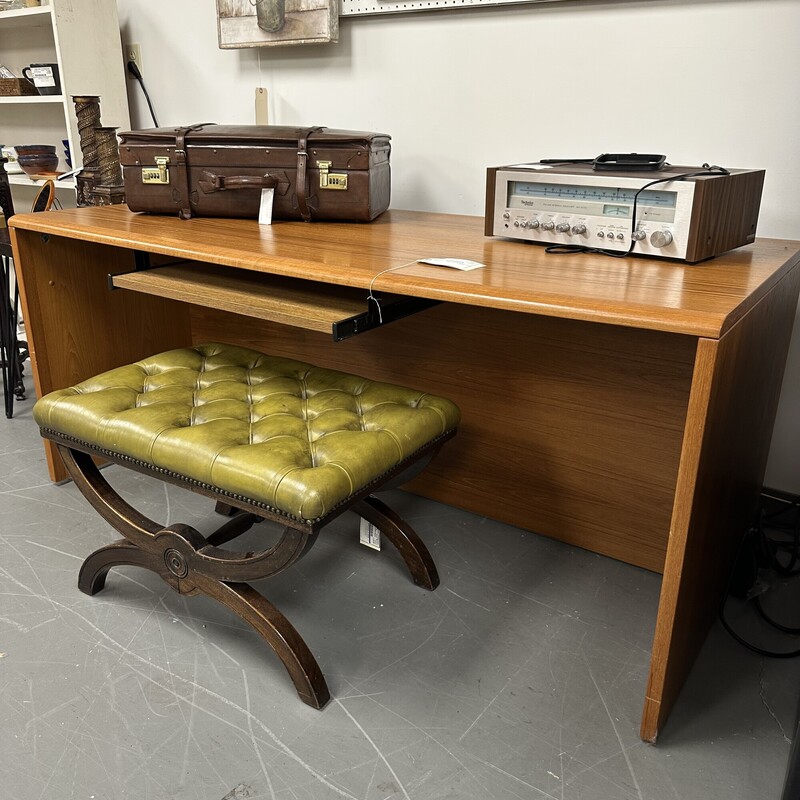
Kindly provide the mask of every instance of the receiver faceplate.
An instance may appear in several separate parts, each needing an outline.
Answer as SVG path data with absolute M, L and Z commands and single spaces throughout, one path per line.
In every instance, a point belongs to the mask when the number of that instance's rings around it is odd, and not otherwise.
M 689 181 L 671 181 L 640 192 L 636 204 L 636 225 L 633 229 L 633 201 L 637 191 L 656 178 L 653 172 L 644 177 L 622 177 L 616 174 L 586 175 L 565 174 L 522 165 L 496 169 L 492 235 L 547 244 L 567 244 L 591 246 L 619 252 L 628 252 L 633 235 L 637 253 L 682 259 L 686 256 L 695 185 Z
M 764 170 L 705 171 L 703 167 L 669 166 L 657 171 L 642 173 L 604 171 L 600 173 L 583 164 L 553 164 L 525 163 L 488 169 L 485 234 L 547 245 L 569 245 L 607 251 L 696 262 L 754 241 L 764 175 Z M 700 173 L 683 179 L 679 176 Z

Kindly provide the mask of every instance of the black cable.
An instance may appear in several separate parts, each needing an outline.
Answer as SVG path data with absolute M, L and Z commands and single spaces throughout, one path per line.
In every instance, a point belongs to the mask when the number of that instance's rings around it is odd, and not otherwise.
M 754 543 L 750 551 L 752 572 L 756 574 L 760 565 L 764 566 L 783 576 L 795 576 L 800 574 L 800 569 L 792 569 L 800 557 L 800 501 L 766 496 L 772 499 L 787 503 L 789 507 L 767 514 L 762 507 L 759 511 L 757 523 L 747 532 L 740 543 L 734 563 L 737 564 L 742 556 L 744 546 L 748 539 Z M 735 632 L 725 617 L 725 607 L 730 596 L 732 581 L 737 569 L 733 568 L 718 613 L 721 624 L 734 639 L 749 650 L 763 656 L 773 658 L 794 658 L 800 656 L 800 649 L 786 652 L 769 651 L 752 644 Z M 780 526 L 785 530 L 793 530 L 792 542 L 778 542 L 768 536 L 765 530 L 764 522 L 788 511 L 793 509 L 796 513 L 794 524 L 790 526 Z M 752 601 L 756 611 L 765 622 L 782 633 L 794 636 L 800 635 L 800 628 L 789 627 L 775 620 L 765 611 L 760 596 L 754 596 Z M 791 553 L 789 565 L 785 565 L 777 558 L 776 549 L 786 550 Z M 776 527 L 773 523 L 770 527 Z
M 792 635 L 800 635 L 800 627 L 796 628 L 787 627 L 779 623 L 768 615 L 764 609 L 759 596 L 754 599 L 754 604 L 760 616 L 770 625 L 780 631 Z
M 719 618 L 722 625 L 732 637 L 739 643 L 751 651 L 758 654 L 766 657 L 784 659 L 800 657 L 800 649 L 792 651 L 780 652 L 768 651 L 751 644 L 736 633 L 731 627 L 727 621 L 724 614 L 724 600 L 719 611 Z M 727 601 L 727 593 L 725 599 Z
M 675 181 L 680 181 L 695 177 L 714 175 L 729 175 L 730 171 L 725 168 L 714 165 L 703 164 L 701 170 L 653 180 L 645 184 L 636 191 L 633 198 L 631 215 L 632 219 L 631 233 L 635 232 L 637 224 L 636 214 L 638 198 L 641 193 L 653 185 Z M 631 254 L 636 244 L 635 240 L 631 237 L 631 243 L 627 250 L 622 252 L 582 245 L 560 244 L 552 245 L 545 248 L 545 253 L 564 254 L 584 253 L 591 254 L 600 254 L 618 258 L 626 257 Z
M 159 127 L 159 125 L 150 97 L 143 80 L 140 70 L 134 61 L 129 60 L 127 63 L 127 68 L 129 72 L 139 83 L 143 92 L 149 108 L 150 113 L 154 123 L 155 127 Z
M 800 513 L 797 513 L 798 505 L 794 504 L 788 509 L 781 509 L 771 515 L 763 515 L 761 529 L 765 554 L 768 565 L 783 577 L 792 577 L 800 574 L 800 567 L 796 566 L 800 558 Z M 784 541 L 767 537 L 763 529 L 763 520 L 770 520 L 770 528 L 780 531 L 792 531 L 792 541 Z M 793 524 L 783 524 L 773 521 L 777 516 L 795 508 L 795 518 Z M 777 557 L 778 550 L 790 553 L 789 563 L 785 564 Z

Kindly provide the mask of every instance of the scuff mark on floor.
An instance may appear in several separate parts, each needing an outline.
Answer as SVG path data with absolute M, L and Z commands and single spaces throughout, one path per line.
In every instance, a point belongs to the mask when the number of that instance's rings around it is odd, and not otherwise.
M 254 797 L 251 787 L 243 783 L 240 783 L 220 799 L 223 800 L 240 800 L 244 798 Z

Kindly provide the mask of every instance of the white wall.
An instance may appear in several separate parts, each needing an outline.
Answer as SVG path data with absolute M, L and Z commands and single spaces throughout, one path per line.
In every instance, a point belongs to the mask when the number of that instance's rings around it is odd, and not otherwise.
M 254 87 L 269 89 L 271 122 L 383 131 L 393 136 L 393 207 L 482 215 L 486 166 L 545 157 L 593 156 L 601 152 L 664 152 L 672 163 L 767 168 L 758 234 L 800 240 L 800 146 L 800 3 L 795 0 L 657 0 L 610 2 L 579 1 L 373 17 L 342 17 L 339 44 L 223 51 L 217 48 L 215 0 L 117 0 L 124 41 L 142 43 L 143 73 L 161 125 L 203 122 L 252 123 Z M 766 478 L 769 486 L 800 493 L 800 328 L 796 326 Z M 152 126 L 141 92 L 130 83 L 133 127 Z

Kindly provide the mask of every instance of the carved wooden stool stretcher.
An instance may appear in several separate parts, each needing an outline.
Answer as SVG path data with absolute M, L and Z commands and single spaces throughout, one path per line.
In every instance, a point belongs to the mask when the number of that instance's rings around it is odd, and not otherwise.
M 35 405 L 34 415 L 44 437 L 54 440 L 71 476 L 86 499 L 125 538 L 97 550 L 84 561 L 79 574 L 79 589 L 92 596 L 103 588 L 108 570 L 117 565 L 135 565 L 154 571 L 182 595 L 204 594 L 217 600 L 245 620 L 266 640 L 284 664 L 302 701 L 319 709 L 329 700 L 329 689 L 314 657 L 290 621 L 247 582 L 278 574 L 309 551 L 322 527 L 348 509 L 375 525 L 400 553 L 415 583 L 432 591 L 440 581 L 431 555 L 411 527 L 371 493 L 406 481 L 424 467 L 444 441 L 455 434 L 459 409 L 443 398 L 226 345 L 211 344 L 165 353 L 103 374 L 71 388 L 50 393 Z M 113 490 L 95 465 L 94 455 L 216 499 L 216 510 L 231 518 L 208 537 L 186 524 L 160 525 L 134 509 Z M 284 524 L 285 529 L 278 543 L 260 551 L 239 552 L 221 547 L 266 519 Z

